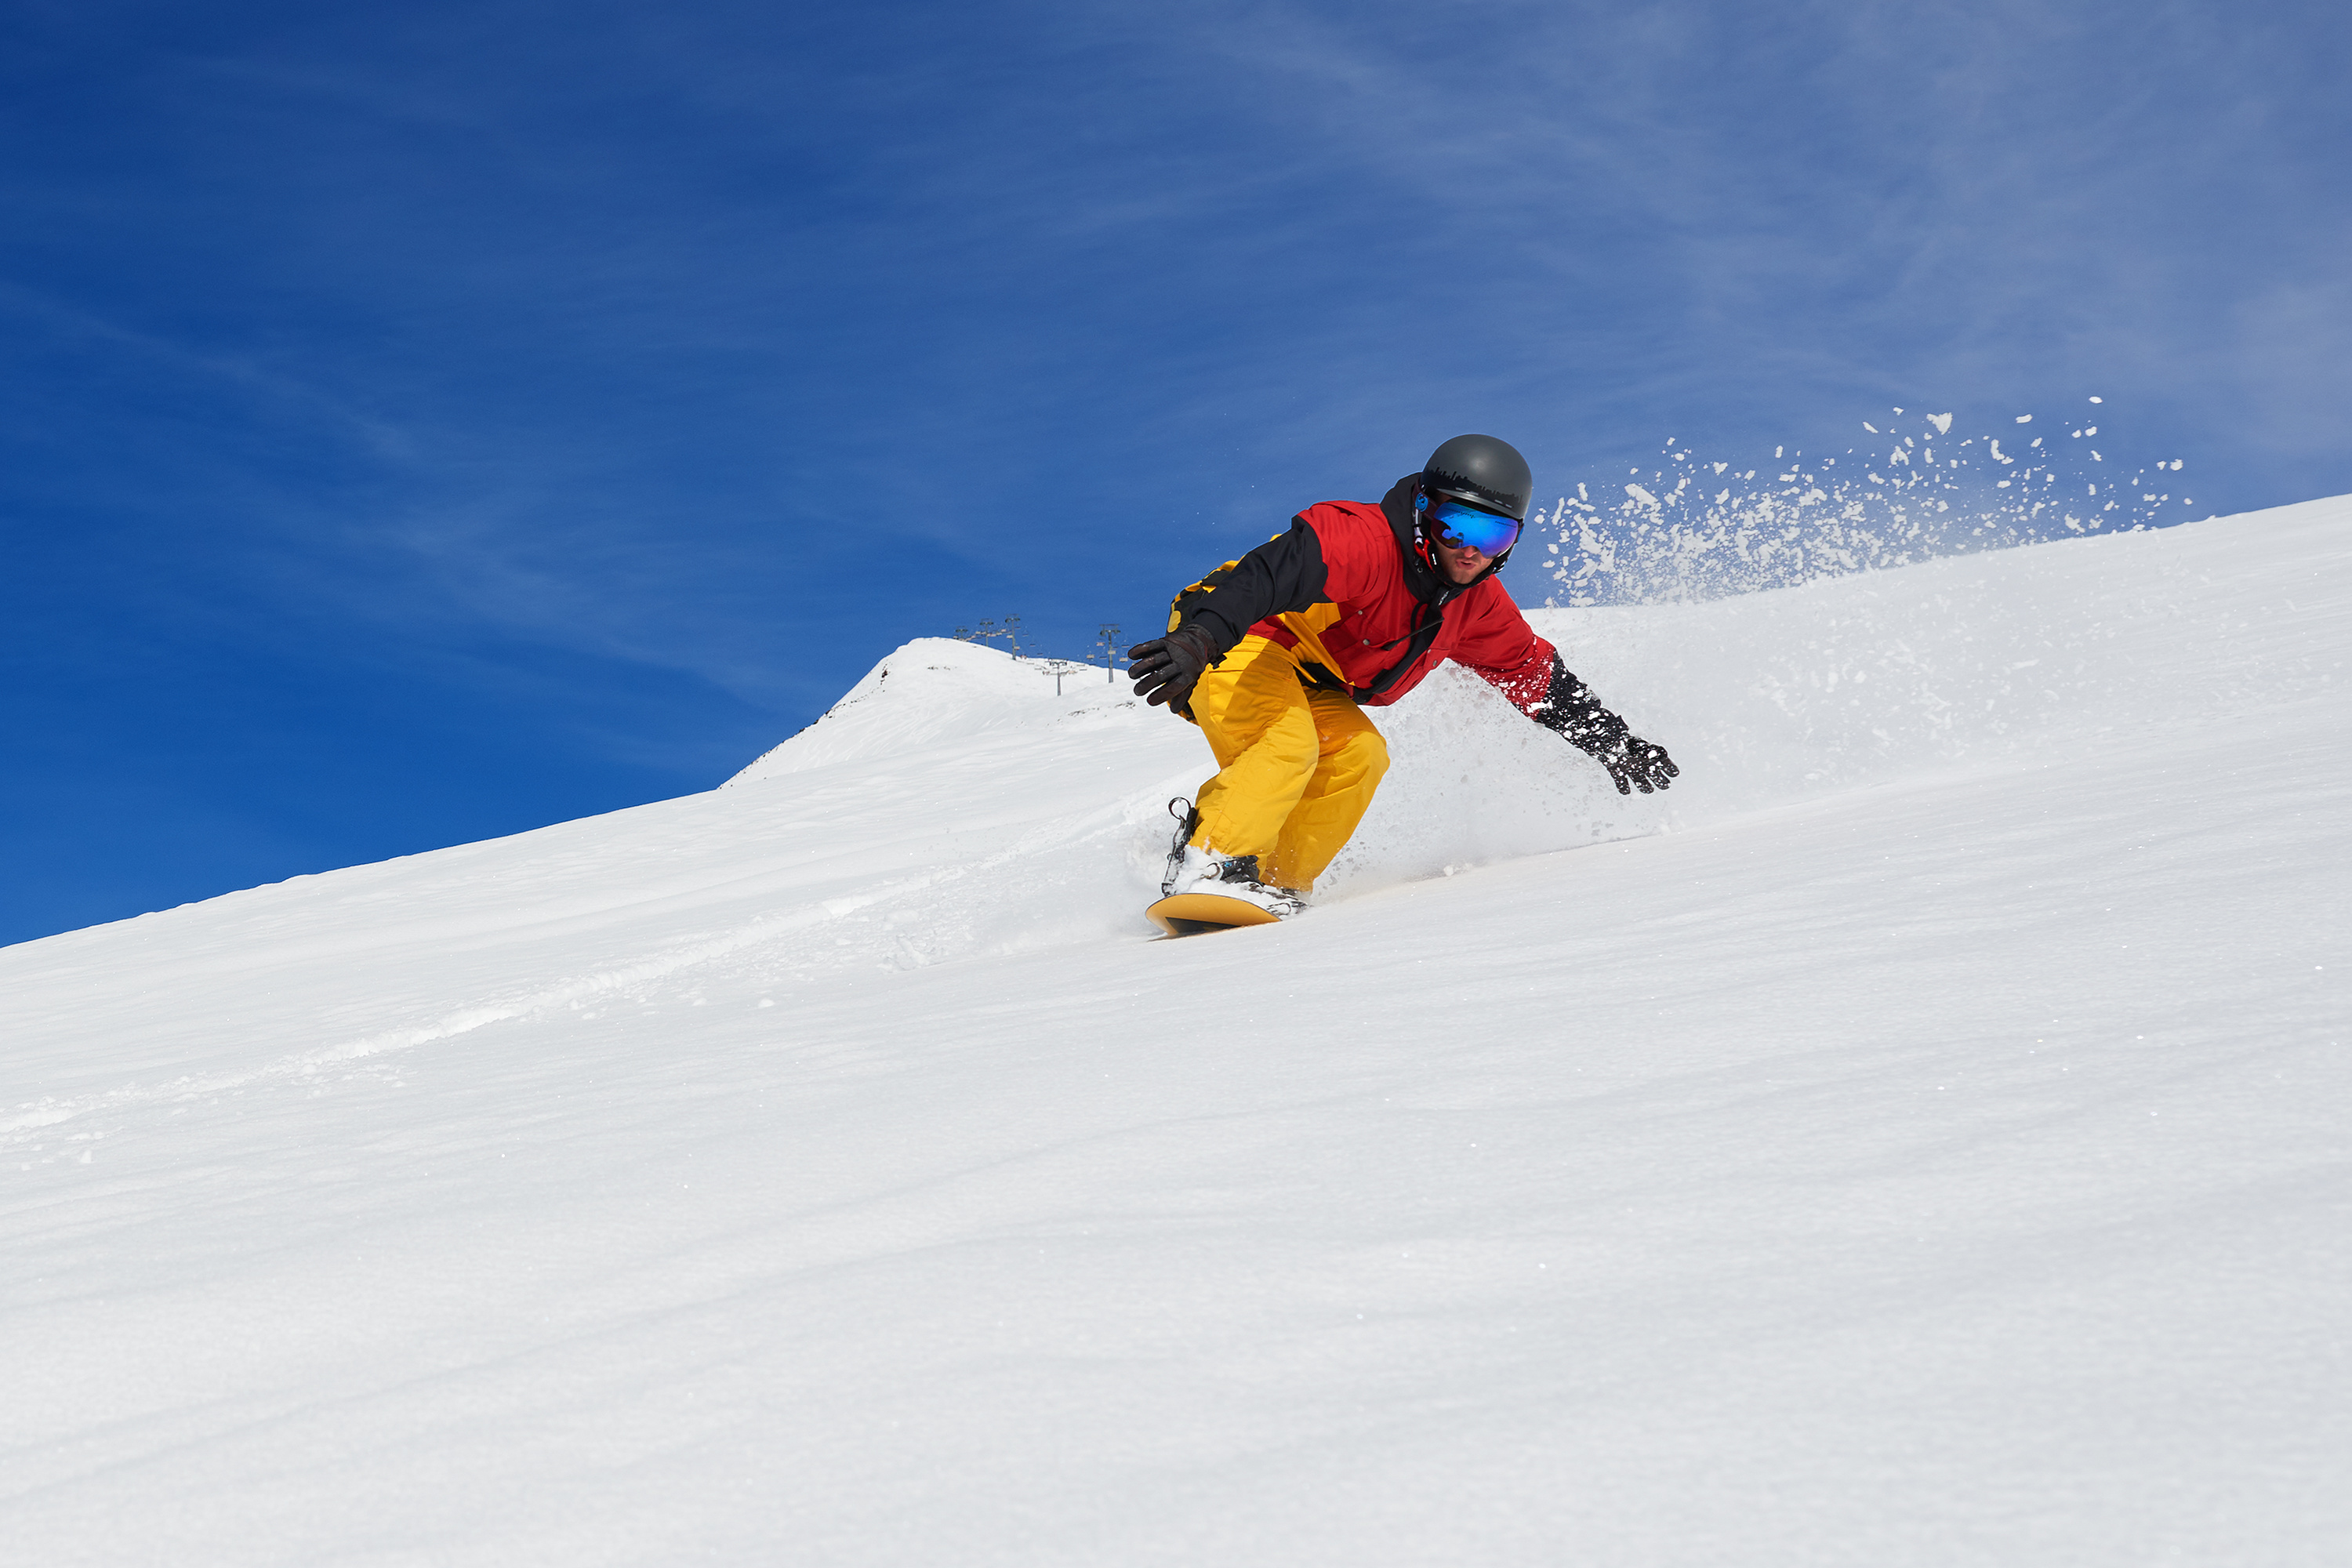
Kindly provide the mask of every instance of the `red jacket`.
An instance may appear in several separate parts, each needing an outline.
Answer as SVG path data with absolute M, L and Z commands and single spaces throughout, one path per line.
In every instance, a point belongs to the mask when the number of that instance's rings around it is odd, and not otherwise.
M 1553 700 L 1558 678 L 1584 691 L 1560 664 L 1551 645 L 1534 632 L 1495 574 L 1500 561 L 1468 585 L 1454 585 L 1434 567 L 1420 540 L 1411 508 L 1415 476 L 1407 476 L 1380 506 L 1347 500 L 1318 503 L 1299 514 L 1289 531 L 1184 590 L 1173 603 L 1170 626 L 1192 623 L 1209 632 L 1218 656 L 1251 632 L 1305 653 L 1310 669 L 1368 707 L 1392 704 L 1448 658 L 1476 673 L 1532 718 L 1557 729 L 1568 714 Z

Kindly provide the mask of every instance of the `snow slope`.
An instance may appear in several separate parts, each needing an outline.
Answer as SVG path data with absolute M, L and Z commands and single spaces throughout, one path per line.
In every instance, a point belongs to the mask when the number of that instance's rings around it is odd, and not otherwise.
M 1360 838 L 1294 924 L 1171 944 L 1140 922 L 1167 834 L 1164 803 L 1206 771 L 1197 734 L 1108 687 L 932 639 L 898 649 L 824 720 L 711 794 L 266 889 L 0 951 L 0 1538 L 23 1563 L 2340 1563 L 2352 1556 L 2352 1075 L 2346 1047 L 2352 498 L 2150 533 L 2073 541 L 1699 605 L 1539 613 L 1580 673 L 1686 765 L 1670 796 L 1621 802 L 1593 768 L 1469 682 L 1438 679 L 1382 717 L 1397 762 Z

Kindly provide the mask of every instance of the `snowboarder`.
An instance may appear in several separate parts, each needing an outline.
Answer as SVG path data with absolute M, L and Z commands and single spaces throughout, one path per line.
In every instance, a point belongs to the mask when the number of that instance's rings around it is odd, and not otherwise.
M 1393 703 L 1448 658 L 1475 671 L 1528 715 L 1598 760 L 1622 794 L 1664 789 L 1679 771 L 1664 748 L 1633 734 L 1535 633 L 1496 578 L 1517 542 L 1532 499 L 1532 476 L 1520 452 L 1495 437 L 1465 434 L 1441 444 L 1422 470 L 1399 479 L 1380 504 L 1326 500 L 1297 515 L 1289 530 L 1182 590 L 1172 602 L 1168 634 L 1129 649 L 1136 691 L 1200 726 L 1220 767 L 1192 805 L 1171 805 L 1180 821 L 1159 912 L 1192 895 L 1214 895 L 1255 906 L 1242 921 L 1287 918 L 1357 827 L 1388 765 L 1386 744 L 1362 710 Z

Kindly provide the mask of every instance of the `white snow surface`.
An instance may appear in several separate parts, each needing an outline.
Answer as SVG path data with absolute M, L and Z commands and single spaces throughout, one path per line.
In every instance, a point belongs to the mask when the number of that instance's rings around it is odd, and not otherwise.
M 2171 529 L 2007 551 L 1703 605 L 1536 613 L 1580 673 L 1685 765 L 1671 795 L 1620 800 L 1596 767 L 1450 672 L 1380 717 L 1396 763 L 1357 843 L 1293 923 L 1174 942 L 1146 926 L 1176 795 L 1210 771 L 1197 731 L 1108 685 L 944 639 L 898 648 L 824 719 L 712 793 L 247 892 L 0 951 L 0 1531 L 10 1563 L 2330 1563 L 2352 1558 L 2352 1068 L 2346 1054 L 2352 866 L 2352 497 Z

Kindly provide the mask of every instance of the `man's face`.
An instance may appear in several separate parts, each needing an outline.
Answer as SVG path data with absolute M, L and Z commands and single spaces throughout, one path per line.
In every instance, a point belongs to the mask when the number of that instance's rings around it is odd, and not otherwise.
M 1443 573 L 1455 585 L 1465 585 L 1475 580 L 1491 563 L 1492 558 L 1468 545 L 1448 546 L 1442 538 L 1433 536 L 1430 541 L 1432 550 Z
M 1420 497 L 1415 504 L 1426 509 L 1423 533 L 1437 569 L 1454 585 L 1466 586 L 1489 569 L 1501 553 L 1507 553 L 1520 534 L 1520 524 L 1508 517 L 1442 493 Z

